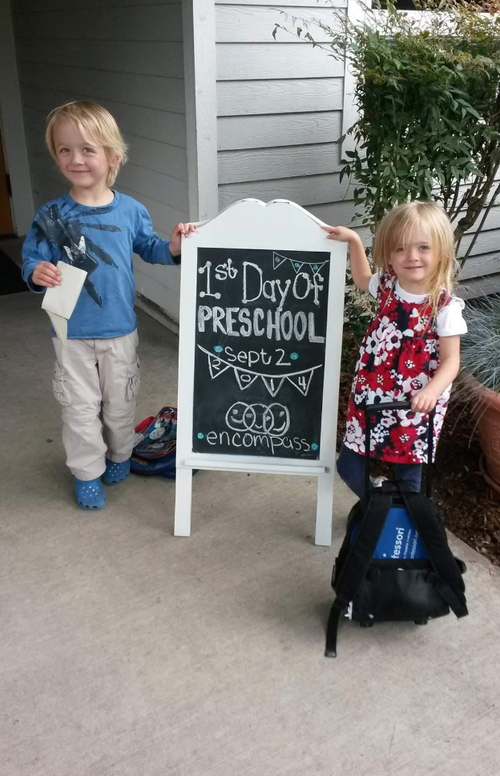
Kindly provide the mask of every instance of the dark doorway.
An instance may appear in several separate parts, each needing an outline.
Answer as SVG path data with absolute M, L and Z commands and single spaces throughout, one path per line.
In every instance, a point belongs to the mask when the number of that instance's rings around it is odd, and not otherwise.
M 0 237 L 13 234 L 13 225 L 10 198 L 10 183 L 5 164 L 5 159 L 3 151 L 2 137 L 0 132 Z
M 2 250 L 0 242 L 0 295 L 12 294 L 14 293 L 27 292 L 28 288 L 22 279 L 20 267 Z

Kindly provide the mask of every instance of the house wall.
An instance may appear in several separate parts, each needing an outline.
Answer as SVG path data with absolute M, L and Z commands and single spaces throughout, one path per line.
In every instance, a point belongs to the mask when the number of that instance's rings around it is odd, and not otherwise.
M 254 197 L 267 201 L 277 197 L 293 200 L 327 222 L 349 222 L 353 208 L 345 198 L 348 194 L 348 181 L 339 182 L 344 82 L 344 63 L 335 61 L 326 52 L 279 30 L 275 42 L 272 33 L 276 21 L 291 26 L 291 21 L 285 22 L 279 11 L 280 7 L 297 18 L 319 17 L 327 24 L 334 24 L 331 0 L 289 0 L 285 3 L 274 0 L 216 0 L 217 121 L 218 141 L 219 204 L 222 208 L 241 198 Z M 348 0 L 333 0 L 333 5 L 345 13 Z M 325 34 L 316 28 L 314 35 L 325 41 Z
M 186 128 L 181 0 L 56 0 L 12 0 L 21 90 L 33 191 L 36 207 L 66 189 L 43 145 L 43 122 L 50 109 L 68 99 L 92 97 L 113 111 L 130 146 L 130 160 L 118 177 L 117 187 L 146 204 L 159 234 L 167 238 L 175 222 L 215 214 L 217 182 L 219 209 L 243 197 L 292 199 L 328 223 L 350 223 L 354 213 L 347 179 L 340 182 L 341 156 L 340 136 L 353 115 L 350 78 L 343 64 L 328 56 L 326 52 L 279 30 L 275 42 L 271 34 L 283 8 L 298 19 L 313 17 L 332 24 L 332 0 L 240 0 L 217 0 L 210 10 L 215 17 L 216 94 L 214 100 L 203 60 L 194 69 L 193 102 L 197 102 Z M 464 289 L 464 296 L 484 287 L 483 274 L 500 286 L 500 208 L 492 210 L 461 276 L 471 289 Z M 138 292 L 178 321 L 179 269 L 151 267 L 135 259 Z M 199 145 L 197 157 L 192 156 L 188 178 L 186 130 L 207 143 Z M 196 26 L 207 19 L 208 0 L 192 0 Z M 333 0 L 339 11 L 354 16 L 360 11 L 353 0 Z M 194 48 L 200 54 L 200 41 L 210 49 L 210 33 L 202 30 Z M 202 206 L 194 208 L 194 190 L 205 191 Z M 202 94 L 214 104 L 213 126 L 209 104 L 199 107 Z M 217 134 L 217 145 L 211 161 L 211 144 Z M 313 33 L 321 42 L 326 36 L 316 29 Z M 473 233 L 464 239 L 463 249 L 473 237 Z M 212 57 L 203 50 L 201 59 Z M 195 139 L 188 141 L 192 153 Z
M 462 297 L 467 298 L 477 297 L 481 294 L 496 293 L 500 292 L 500 198 L 497 199 L 498 207 L 493 207 L 489 212 L 478 236 L 460 274 L 460 283 L 459 292 Z M 468 248 L 475 236 L 482 221 L 483 211 L 472 230 L 465 234 L 458 251 L 458 256 L 464 256 Z M 500 177 L 494 185 L 493 189 L 500 184 Z
M 188 196 L 181 0 L 119 0 L 28 0 L 12 0 L 21 93 L 26 129 L 29 162 L 35 207 L 64 192 L 66 187 L 44 146 L 44 123 L 47 113 L 56 106 L 70 99 L 94 99 L 113 112 L 129 146 L 129 160 L 117 178 L 117 188 L 142 202 L 149 209 L 155 228 L 160 236 L 167 238 L 176 222 L 188 220 Z M 138 293 L 165 311 L 169 317 L 178 320 L 180 270 L 175 267 L 153 267 L 134 257 Z
M 329 224 L 349 224 L 354 215 L 348 180 L 340 181 L 341 151 L 340 136 L 355 120 L 352 97 L 353 81 L 343 64 L 328 56 L 328 52 L 279 31 L 275 43 L 271 34 L 277 21 L 292 29 L 299 25 L 305 29 L 302 18 L 319 18 L 330 26 L 333 22 L 332 3 L 328 0 L 285 0 L 216 0 L 217 115 L 218 147 L 219 202 L 221 208 L 243 197 L 254 197 L 267 201 L 276 198 L 292 199 Z M 491 210 L 461 275 L 463 287 L 460 292 L 464 296 L 472 296 L 486 288 L 500 288 L 500 243 L 500 208 Z M 333 6 L 354 18 L 359 17 L 360 9 L 355 0 L 333 0 Z M 311 33 L 320 42 L 329 40 L 320 29 L 311 27 Z M 476 228 L 464 237 L 460 253 L 464 252 L 474 236 Z M 372 241 L 367 230 L 358 229 L 366 245 Z M 282 9 L 299 20 L 284 19 L 278 9 Z M 482 276 L 490 277 L 491 282 L 481 280 Z

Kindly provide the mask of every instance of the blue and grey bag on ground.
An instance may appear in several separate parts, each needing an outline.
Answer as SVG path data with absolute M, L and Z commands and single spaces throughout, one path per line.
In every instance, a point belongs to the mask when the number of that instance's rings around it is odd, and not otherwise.
M 409 621 L 421 625 L 426 624 L 429 620 L 449 614 L 450 608 L 458 618 L 468 615 L 463 577 L 466 568 L 464 563 L 453 555 L 449 547 L 444 525 L 432 500 L 431 466 L 433 442 L 433 412 L 429 420 L 428 446 L 429 454 L 426 470 L 426 494 L 412 490 L 406 482 L 384 482 L 381 487 L 369 487 L 369 455 L 365 462 L 365 492 L 363 498 L 355 504 L 349 515 L 346 535 L 332 571 L 332 586 L 336 595 L 328 620 L 325 656 L 335 658 L 337 651 L 337 633 L 341 618 L 357 621 L 363 627 L 371 627 L 375 622 L 396 621 Z M 376 410 L 409 409 L 407 402 L 395 402 L 367 407 L 365 449 L 369 450 L 369 418 Z
M 137 426 L 135 443 L 131 460 L 131 471 L 138 475 L 150 476 L 154 475 L 169 479 L 174 479 L 176 475 L 176 446 L 177 412 L 176 408 L 167 406 L 162 408 L 155 417 L 149 418 Z

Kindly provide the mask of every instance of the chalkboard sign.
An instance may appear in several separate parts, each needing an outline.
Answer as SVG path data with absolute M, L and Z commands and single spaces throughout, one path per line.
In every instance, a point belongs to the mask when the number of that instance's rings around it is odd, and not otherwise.
M 190 536 L 193 470 L 204 470 L 301 475 L 318 478 L 315 540 L 318 545 L 331 544 L 337 410 L 342 335 L 346 245 L 327 240 L 321 221 L 294 203 L 282 199 L 268 203 L 242 199 L 202 225 L 182 243 L 175 526 L 174 535 Z
M 329 252 L 211 248 L 199 248 L 197 254 L 197 287 L 195 372 L 193 411 L 193 451 L 203 453 L 226 453 L 236 455 L 255 455 L 315 460 L 319 459 L 330 256 Z

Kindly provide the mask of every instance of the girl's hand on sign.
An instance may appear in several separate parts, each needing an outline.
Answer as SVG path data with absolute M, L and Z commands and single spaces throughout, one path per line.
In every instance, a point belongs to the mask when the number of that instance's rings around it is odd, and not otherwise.
M 51 263 L 46 261 L 41 261 L 36 266 L 32 274 L 32 283 L 35 285 L 45 287 L 55 287 L 61 283 L 62 276 L 60 271 L 57 267 Z
M 362 242 L 359 236 L 354 230 L 341 226 L 332 227 L 325 225 L 321 227 L 328 232 L 327 239 L 341 242 L 349 244 L 349 253 L 353 280 L 357 288 L 363 291 L 368 291 L 370 281 L 372 272 L 366 256 Z
M 417 392 L 412 398 L 411 403 L 411 408 L 413 412 L 419 412 L 428 413 L 433 410 L 437 402 L 437 397 L 432 389 L 428 386 Z
M 191 223 L 178 223 L 172 231 L 169 247 L 171 255 L 175 257 L 181 255 L 181 236 L 188 237 L 190 233 L 196 231 L 197 228 L 195 224 Z
M 328 232 L 327 239 L 343 242 L 350 242 L 359 240 L 359 237 L 356 232 L 348 228 L 340 226 L 336 226 L 334 227 L 325 225 L 321 227 Z

